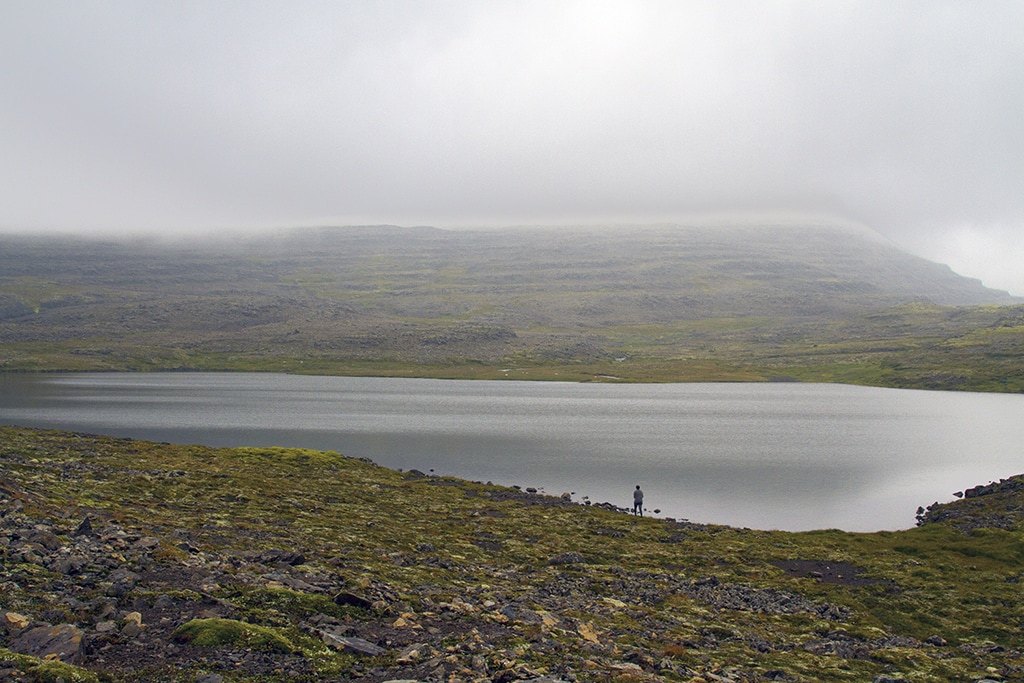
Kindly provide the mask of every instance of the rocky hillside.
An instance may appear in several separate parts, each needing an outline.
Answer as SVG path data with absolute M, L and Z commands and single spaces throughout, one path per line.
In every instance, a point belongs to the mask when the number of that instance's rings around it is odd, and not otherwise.
M 628 515 L 613 509 L 477 483 L 388 470 L 336 454 L 287 449 L 215 449 L 0 427 L 0 679 L 58 681 L 623 681 L 1004 681 L 1024 679 L 1024 641 L 1019 586 L 1024 576 L 1024 530 L 1019 516 L 963 525 L 971 511 L 905 531 L 870 534 L 763 532 Z M 1022 491 L 1001 488 L 998 495 L 1021 506 Z
M 388 227 L 300 230 L 235 240 L 163 243 L 0 237 L 0 370 L 234 369 L 352 374 L 591 379 L 609 376 L 638 381 L 810 379 L 887 385 L 1008 391 L 1024 390 L 1024 306 L 1021 301 L 902 251 L 866 232 L 825 225 L 665 226 L 642 229 L 531 229 L 465 232 Z

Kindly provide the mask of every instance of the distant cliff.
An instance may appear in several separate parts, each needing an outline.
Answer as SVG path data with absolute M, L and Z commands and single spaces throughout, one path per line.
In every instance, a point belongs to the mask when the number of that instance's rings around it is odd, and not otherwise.
M 372 227 L 299 229 L 236 239 L 159 242 L 0 237 L 0 369 L 244 369 L 416 375 L 589 379 L 613 376 L 628 380 L 769 379 L 848 381 L 882 385 L 1017 391 L 1024 389 L 1019 369 L 1024 340 L 1024 302 L 900 250 L 869 232 L 834 225 L 681 226 L 448 231 L 429 228 Z

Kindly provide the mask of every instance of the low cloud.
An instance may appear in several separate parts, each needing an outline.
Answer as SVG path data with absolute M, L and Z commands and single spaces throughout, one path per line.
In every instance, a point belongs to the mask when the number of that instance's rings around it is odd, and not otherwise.
M 1024 216 L 1024 136 L 1015 113 L 1024 110 L 1024 6 L 1019 3 L 757 2 L 660 2 L 246 3 L 8 2 L 0 26 L 0 222 L 5 228 L 120 231 L 193 230 L 332 222 L 454 225 L 682 220 L 693 213 L 726 211 L 830 213 L 870 225 L 893 241 L 996 286 L 1023 294 L 1021 227 Z

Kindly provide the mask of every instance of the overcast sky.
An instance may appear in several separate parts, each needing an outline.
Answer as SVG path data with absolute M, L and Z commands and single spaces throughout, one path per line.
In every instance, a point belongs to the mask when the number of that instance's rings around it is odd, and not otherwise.
M 1003 289 L 1024 293 L 1024 1 L 909 2 L 543 1 L 391 2 L 193 2 L 0 0 L 0 230 L 140 231 L 317 224 L 384 223 L 450 226 L 676 221 L 704 212 L 823 214 L 866 224 L 904 247 Z

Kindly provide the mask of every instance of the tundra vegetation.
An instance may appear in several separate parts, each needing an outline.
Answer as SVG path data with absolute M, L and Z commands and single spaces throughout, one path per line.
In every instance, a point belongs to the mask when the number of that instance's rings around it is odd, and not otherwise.
M 232 239 L 106 241 L 0 236 L 0 369 L 9 371 L 102 370 L 241 370 L 329 374 L 610 381 L 828 381 L 902 387 L 1020 392 L 1024 389 L 1024 301 L 911 255 L 867 232 L 832 226 L 790 225 L 769 226 L 527 229 L 465 232 L 389 227 L 303 229 Z
M 208 448 L 7 427 L 0 429 L 0 673 L 5 680 L 316 681 L 346 680 L 495 681 L 967 681 L 1024 679 L 1024 570 L 1024 477 L 968 489 L 961 500 L 920 509 L 917 528 L 874 533 L 760 531 L 628 515 L 613 508 L 457 479 L 394 471 L 336 453 L 276 448 Z

